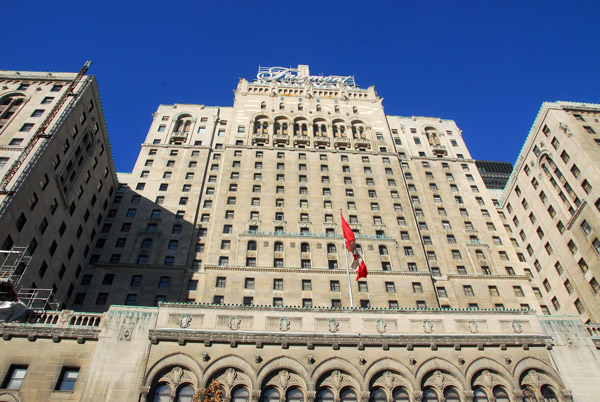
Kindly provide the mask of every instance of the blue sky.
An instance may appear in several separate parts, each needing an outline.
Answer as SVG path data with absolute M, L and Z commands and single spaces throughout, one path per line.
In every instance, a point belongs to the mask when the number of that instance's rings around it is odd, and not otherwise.
M 253 2 L 231 1 L 210 2 L 82 1 L 8 1 L 3 6 L 1 70 L 76 71 L 90 58 L 93 62 L 89 73 L 97 76 L 117 170 L 130 171 L 151 121 L 151 115 L 161 103 L 194 103 L 230 107 L 238 77 L 255 78 L 258 66 L 310 64 L 312 74 L 354 75 L 359 86 L 375 85 L 388 115 L 432 116 L 456 120 L 474 158 L 514 162 L 543 101 L 565 100 L 600 104 L 600 1 L 379 1 L 363 2 L 353 1 Z

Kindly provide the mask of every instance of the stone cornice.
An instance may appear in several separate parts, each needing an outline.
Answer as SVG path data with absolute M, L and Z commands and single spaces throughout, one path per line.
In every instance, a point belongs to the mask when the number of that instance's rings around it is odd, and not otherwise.
M 96 341 L 99 339 L 100 329 L 80 328 L 55 328 L 46 326 L 24 325 L 17 326 L 5 326 L 0 328 L 0 336 L 6 341 L 10 340 L 12 337 L 27 338 L 31 341 L 34 341 L 38 338 L 50 338 L 55 342 L 59 342 L 63 339 L 70 339 L 77 340 L 78 343 L 83 343 L 89 340 Z
M 204 271 L 241 271 L 285 273 L 300 273 L 304 274 L 309 273 L 318 275 L 321 274 L 325 274 L 329 275 L 333 274 L 346 275 L 346 269 L 337 269 L 333 270 L 327 269 L 309 268 L 305 269 L 299 268 L 278 268 L 270 267 L 266 268 L 256 267 L 240 267 L 220 266 L 216 265 L 214 266 L 205 266 Z M 430 276 L 430 272 L 420 271 L 416 272 L 404 271 L 369 271 L 369 275 L 382 276 L 394 276 L 425 277 Z
M 219 332 L 180 330 L 149 330 L 149 338 L 152 343 L 164 342 L 190 342 L 203 343 L 208 346 L 213 343 L 227 343 L 231 345 L 244 344 L 256 344 L 258 348 L 265 344 L 288 346 L 293 345 L 306 346 L 310 348 L 317 346 L 331 346 L 335 348 L 340 346 L 375 347 L 381 347 L 386 348 L 390 346 L 411 348 L 418 347 L 458 347 L 515 347 L 548 346 L 552 344 L 551 337 L 540 335 L 473 335 L 469 336 L 461 335 L 435 335 L 431 334 L 409 335 L 344 335 L 310 334 L 259 333 L 225 331 Z
M 270 305 L 252 305 L 230 304 L 188 303 L 166 302 L 160 302 L 159 307 L 163 308 L 167 307 L 171 308 L 186 309 L 211 309 L 235 311 L 271 311 L 279 313 L 286 312 L 307 312 L 345 314 L 392 314 L 396 315 L 401 314 L 415 314 L 442 315 L 446 316 L 453 315 L 472 315 L 476 316 L 485 315 L 528 315 L 535 316 L 535 310 L 517 309 L 458 309 L 426 308 L 421 309 L 417 308 L 385 308 L 319 307 L 283 306 L 279 307 Z

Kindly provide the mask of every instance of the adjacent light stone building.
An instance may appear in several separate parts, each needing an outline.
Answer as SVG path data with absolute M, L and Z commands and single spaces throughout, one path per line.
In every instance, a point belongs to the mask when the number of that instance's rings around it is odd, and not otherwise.
M 94 78 L 82 77 L 70 98 L 72 108 L 62 107 L 50 126 L 59 134 L 40 136 L 39 143 L 48 144 L 15 182 L 25 183 L 4 194 L 1 240 L 5 250 L 33 243 L 22 262 L 27 268 L 5 287 L 51 288 L 66 311 L 32 311 L 0 327 L 0 373 L 4 373 L 0 400 L 55 400 L 190 401 L 192 394 L 215 378 L 222 381 L 225 401 L 346 401 L 535 401 L 592 401 L 600 391 L 595 379 L 600 373 L 595 342 L 600 343 L 596 290 L 588 277 L 577 291 L 587 307 L 586 326 L 575 316 L 546 317 L 550 298 L 539 290 L 548 264 L 538 249 L 530 250 L 513 225 L 512 194 L 525 177 L 519 160 L 506 191 L 488 190 L 454 122 L 438 118 L 387 116 L 374 87 L 360 88 L 351 76 L 311 76 L 307 65 L 295 69 L 261 68 L 255 81 L 239 80 L 233 107 L 180 104 L 159 106 L 132 173 L 115 175 Z M 50 77 L 63 76 L 66 84 L 80 76 L 72 74 L 1 72 L 0 104 L 15 112 L 5 119 L 6 142 L 20 134 L 21 124 L 35 124 L 22 104 L 11 104 L 23 93 L 41 101 Z M 367 279 L 348 278 L 340 212 L 350 224 L 369 272 Z M 587 164 L 577 162 L 582 175 L 593 172 L 593 154 Z M 77 133 L 89 133 L 93 146 L 88 150 Z M 44 219 L 53 229 L 51 237 L 39 232 Z M 592 276 L 598 255 L 585 255 Z M 567 274 L 578 269 L 577 262 L 563 261 Z M 21 149 L 7 148 L 7 158 L 17 158 Z M 585 217 L 592 231 L 599 226 L 593 216 Z M 52 208 L 53 197 L 60 197 L 63 209 Z M 50 168 L 57 154 L 65 167 Z M 39 77 L 23 89 L 23 77 Z M 579 216 L 584 196 L 572 215 Z

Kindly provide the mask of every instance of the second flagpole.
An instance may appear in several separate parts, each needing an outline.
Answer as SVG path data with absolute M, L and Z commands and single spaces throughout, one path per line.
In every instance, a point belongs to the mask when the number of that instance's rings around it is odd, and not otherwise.
M 347 278 L 349 290 L 350 300 L 351 305 L 352 309 L 354 307 L 353 294 L 351 283 L 349 268 L 348 250 L 348 246 L 346 238 L 344 238 L 344 246 L 346 262 L 347 272 Z M 343 218 L 342 211 L 340 208 L 340 213 L 343 220 Z
M 345 251 L 346 262 L 347 270 L 347 278 L 349 290 L 351 306 L 353 309 L 354 305 L 353 298 L 353 293 L 351 283 L 349 268 L 349 264 L 348 253 L 347 247 L 344 247 Z

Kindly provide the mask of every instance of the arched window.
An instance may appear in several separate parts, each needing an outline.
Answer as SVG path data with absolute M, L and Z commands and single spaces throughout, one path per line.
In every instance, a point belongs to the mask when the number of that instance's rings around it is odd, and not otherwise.
M 304 396 L 302 392 L 299 388 L 292 388 L 287 391 L 286 398 L 286 402 L 303 402 L 304 400 Z
M 493 394 L 495 398 L 496 402 L 510 402 L 510 400 L 507 392 L 503 387 L 497 386 L 493 389 Z
M 332 243 L 328 244 L 327 245 L 327 252 L 331 254 L 336 253 L 337 251 L 335 244 L 330 244 Z
M 284 110 L 284 104 L 283 102 L 279 104 L 279 110 Z
M 354 114 L 358 114 L 358 109 L 355 105 L 352 109 Z
M 334 107 L 334 112 L 337 113 L 341 112 L 340 111 L 339 107 L 337 106 Z
M 380 388 L 376 388 L 371 391 L 370 397 L 370 401 L 368 402 L 387 402 L 387 396 L 385 392 Z
M 249 240 L 247 246 L 247 250 L 257 250 L 257 245 L 256 241 L 252 240 Z
M 473 391 L 473 402 L 488 402 L 489 400 L 485 391 L 480 387 L 476 387 Z
M 357 402 L 357 398 L 356 394 L 354 390 L 350 388 L 346 388 L 341 391 L 340 396 L 340 401 L 343 402 Z
M 175 130 L 173 131 L 178 132 L 187 133 L 189 132 L 191 128 L 192 120 L 190 115 L 186 115 L 184 116 L 180 116 L 177 120 L 175 124 Z
M 161 384 L 159 385 L 158 385 L 154 392 L 153 402 L 170 402 L 171 388 L 166 384 Z
M 544 402 L 558 402 L 558 399 L 555 393 L 551 387 L 547 385 L 545 385 L 541 387 L 541 394 L 543 398 Z
M 428 388 L 423 391 L 423 393 L 422 402 L 439 402 L 438 396 L 436 392 L 432 389 Z
M 284 247 L 282 242 L 275 242 L 274 245 L 274 251 L 278 252 L 282 252 L 284 251 Z
M 231 401 L 234 402 L 249 402 L 249 392 L 247 388 L 243 387 L 238 387 L 240 388 L 237 388 L 233 391 Z
M 321 112 L 321 105 L 317 104 L 316 106 L 316 110 L 317 112 Z
M 144 239 L 142 243 L 141 248 L 146 249 L 147 249 L 151 248 L 152 244 L 152 239 Z
M 262 402 L 279 402 L 280 398 L 280 396 L 279 391 L 275 388 L 269 388 L 263 393 L 263 397 Z
M 396 402 L 410 402 L 410 400 L 408 392 L 405 388 L 399 387 L 397 387 L 393 392 L 393 401 Z
M 451 387 L 447 387 L 444 391 L 444 398 L 445 402 L 460 402 L 460 397 L 457 390 L 455 388 Z
M 23 96 L 15 94 L 16 95 L 11 95 L 4 98 L 0 101 L 0 129 L 4 127 L 9 120 L 17 113 L 24 103 L 25 98 Z
M 266 109 L 266 102 L 261 102 L 261 106 L 260 104 L 261 109 Z
M 193 398 L 195 393 L 194 389 L 190 384 L 186 384 L 179 389 L 175 400 L 177 402 L 193 402 Z
M 302 111 L 303 110 L 303 106 L 300 102 L 300 104 L 298 104 L 298 111 Z
M 331 390 L 324 388 L 319 391 L 317 395 L 317 402 L 334 402 L 334 396 Z
M 301 252 L 305 253 L 310 252 L 310 245 L 307 243 L 302 243 L 301 246 Z
M 386 246 L 382 245 L 380 245 L 379 248 L 379 254 L 382 255 L 388 255 L 388 250 Z

